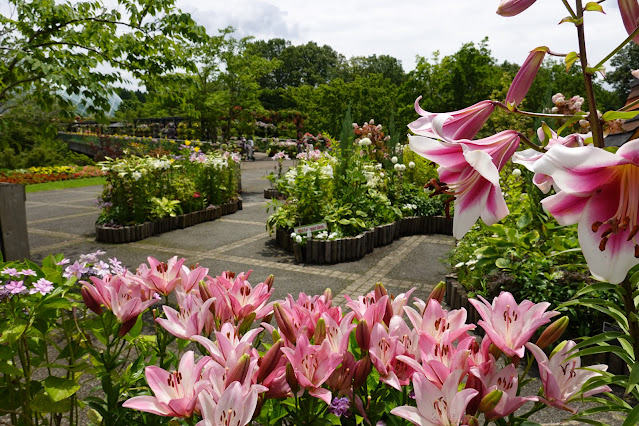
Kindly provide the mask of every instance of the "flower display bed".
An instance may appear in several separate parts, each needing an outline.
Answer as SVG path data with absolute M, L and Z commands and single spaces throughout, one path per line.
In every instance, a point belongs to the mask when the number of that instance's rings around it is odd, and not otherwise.
M 376 227 L 369 231 L 364 232 L 355 237 L 330 240 L 320 240 L 310 239 L 306 245 L 302 245 L 294 241 L 291 235 L 292 230 L 288 229 L 277 228 L 275 236 L 278 246 L 293 254 L 296 263 L 319 264 L 332 264 L 360 260 L 367 254 L 371 253 L 375 247 L 381 247 L 390 244 L 395 240 L 404 236 L 424 234 L 439 234 L 452 235 L 452 219 L 440 216 L 427 217 L 423 216 L 404 218 L 397 222 Z
M 96 224 L 96 242 L 114 243 L 117 244 L 138 241 L 148 237 L 177 229 L 181 229 L 195 225 L 200 223 L 217 219 L 224 215 L 232 214 L 242 209 L 242 199 L 237 199 L 217 207 L 189 213 L 172 217 L 168 217 L 135 225 L 119 227 L 111 227 Z

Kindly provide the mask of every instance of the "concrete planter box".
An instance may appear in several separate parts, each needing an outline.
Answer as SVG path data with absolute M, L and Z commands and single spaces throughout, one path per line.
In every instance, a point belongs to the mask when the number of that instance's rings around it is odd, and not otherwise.
M 345 238 L 330 241 L 322 240 L 310 240 L 303 246 L 295 242 L 290 236 L 293 230 L 277 228 L 275 232 L 276 245 L 294 255 L 295 263 L 318 264 L 332 264 L 359 260 L 373 251 L 375 247 L 380 247 L 390 244 L 395 240 L 403 236 L 427 234 L 438 234 L 452 235 L 452 220 L 445 217 L 407 217 L 397 222 L 378 226 L 355 237 Z
M 156 235 L 178 229 L 183 229 L 203 222 L 215 220 L 226 214 L 232 214 L 242 209 L 242 201 L 239 199 L 217 207 L 189 213 L 173 217 L 162 218 L 157 220 L 134 225 L 118 227 L 110 227 L 96 224 L 96 241 L 100 242 L 117 244 L 126 243 L 137 241 Z

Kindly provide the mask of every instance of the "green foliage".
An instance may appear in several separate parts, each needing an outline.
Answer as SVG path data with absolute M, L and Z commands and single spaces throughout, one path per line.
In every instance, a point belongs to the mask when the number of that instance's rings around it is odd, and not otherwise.
M 613 86 L 617 97 L 616 102 L 612 108 L 605 109 L 615 109 L 624 105 L 630 92 L 631 83 L 636 80 L 630 73 L 632 71 L 636 69 L 639 62 L 639 45 L 631 42 L 624 47 L 612 58 L 610 63 L 615 69 L 611 72 L 607 73 L 607 82 Z

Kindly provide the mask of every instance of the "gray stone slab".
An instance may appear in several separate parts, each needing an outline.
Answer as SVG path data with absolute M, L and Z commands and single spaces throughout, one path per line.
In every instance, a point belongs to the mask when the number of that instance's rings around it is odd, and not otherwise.
M 99 215 L 97 210 L 93 213 L 84 211 L 72 213 L 73 214 L 81 214 L 83 215 L 74 217 L 62 216 L 55 220 L 28 223 L 29 228 L 39 229 L 66 233 L 83 236 L 95 236 L 95 222 Z M 54 218 L 59 216 L 50 216 Z
M 44 219 L 48 219 L 54 217 L 61 217 L 69 215 L 74 215 L 80 213 L 84 213 L 95 212 L 96 216 L 99 215 L 99 209 L 95 208 L 87 208 L 83 207 L 81 208 L 67 207 L 59 205 L 31 205 L 27 204 L 27 222 Z
M 392 269 L 388 275 L 391 278 L 397 280 L 408 280 L 418 282 L 423 282 L 429 284 L 435 284 L 444 279 L 445 275 L 449 272 L 447 264 L 444 262 L 452 246 L 426 242 L 422 242 L 413 251 L 408 254 L 403 261 Z

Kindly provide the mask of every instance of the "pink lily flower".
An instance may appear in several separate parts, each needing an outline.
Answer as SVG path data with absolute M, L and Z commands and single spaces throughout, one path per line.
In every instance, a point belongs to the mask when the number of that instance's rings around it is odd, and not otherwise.
M 209 354 L 213 360 L 224 366 L 230 363 L 235 364 L 242 355 L 248 354 L 252 357 L 257 357 L 257 350 L 252 346 L 252 342 L 262 330 L 261 328 L 252 329 L 240 338 L 236 327 L 231 323 L 226 323 L 222 325 L 221 330 L 215 332 L 216 337 L 216 341 L 214 342 L 207 338 L 202 336 L 194 335 L 191 340 L 198 342 L 208 350 Z
M 391 303 L 392 311 L 392 315 L 404 316 L 404 308 L 407 304 L 410 299 L 411 294 L 417 289 L 413 288 L 405 293 L 401 293 L 392 299 Z
M 365 296 L 359 296 L 357 301 L 352 300 L 348 295 L 344 296 L 348 302 L 347 305 L 355 314 L 356 319 L 359 321 L 365 319 L 371 331 L 375 324 L 382 322 L 386 313 L 388 299 L 388 295 L 382 296 L 376 301 L 373 291 Z
M 326 329 L 326 335 L 325 340 L 329 341 L 329 346 L 332 352 L 342 355 L 348 350 L 349 337 L 353 329 L 355 329 L 356 324 L 351 323 L 355 313 L 351 312 L 346 314 L 339 325 L 328 313 L 322 314 L 321 318 L 324 320 Z
M 272 304 L 266 304 L 273 291 L 268 289 L 268 285 L 264 283 L 260 283 L 254 287 L 240 274 L 228 290 L 228 298 L 236 321 L 239 322 L 253 312 L 256 312 L 256 319 L 261 319 L 272 312 Z
M 636 0 L 618 0 L 618 3 L 622 18 L 623 23 L 629 35 L 635 31 L 639 24 L 639 2 Z M 639 34 L 632 39 L 635 43 L 639 44 Z
M 543 46 L 532 50 L 524 62 L 513 80 L 506 97 L 506 104 L 509 109 L 513 110 L 524 98 L 530 89 L 546 54 L 550 51 L 548 47 Z
M 258 390 L 251 388 L 248 392 L 244 392 L 239 382 L 233 382 L 220 396 L 218 401 L 214 401 L 213 397 L 207 392 L 203 392 L 199 394 L 198 399 L 202 414 L 203 420 L 197 423 L 197 426 L 245 426 L 251 421 L 257 405 L 258 397 Z
M 594 277 L 613 283 L 622 283 L 631 267 L 639 263 L 639 188 L 639 138 L 627 143 L 613 153 L 591 146 L 568 148 L 561 146 L 553 146 L 534 166 L 534 172 L 550 175 L 561 192 L 542 200 L 542 204 L 563 226 L 578 223 L 578 237 L 585 258 Z
M 214 297 L 203 302 L 198 293 L 193 292 L 187 294 L 181 286 L 177 286 L 175 290 L 178 301 L 180 312 L 166 305 L 162 307 L 167 318 L 157 318 L 156 322 L 173 335 L 179 338 L 191 341 L 193 336 L 200 335 L 204 329 L 206 335 L 210 335 L 213 330 L 214 322 L 214 317 L 210 311 L 210 307 L 215 301 Z
M 562 145 L 568 147 L 575 147 L 584 146 L 584 135 L 580 134 L 572 134 L 566 137 L 559 136 L 551 129 L 551 136 L 547 144 L 544 148 L 547 150 L 556 145 Z M 513 154 L 513 162 L 522 165 L 531 171 L 534 171 L 534 164 L 545 154 L 530 148 Z M 554 183 L 553 179 L 549 176 L 541 173 L 534 173 L 533 182 L 543 193 L 548 193 Z M 545 136 L 542 126 L 537 131 L 540 140 L 544 140 Z
M 459 425 L 466 411 L 466 407 L 470 401 L 478 392 L 473 389 L 458 390 L 463 374 L 461 370 L 456 370 L 449 375 L 441 389 L 434 385 L 425 377 L 419 374 L 413 376 L 416 403 L 417 407 L 403 406 L 392 409 L 391 413 L 407 420 L 416 425 L 427 426 Z
M 180 271 L 180 283 L 184 290 L 188 293 L 196 289 L 200 282 L 204 280 L 209 272 L 208 268 L 199 267 L 199 266 L 191 270 L 184 266 Z
M 494 362 L 489 370 L 485 375 L 480 369 L 476 367 L 471 368 L 470 372 L 481 381 L 482 389 L 479 396 L 483 397 L 493 391 L 498 390 L 503 392 L 498 404 L 494 409 L 484 413 L 487 421 L 491 421 L 505 417 L 516 411 L 525 403 L 531 401 L 538 401 L 538 398 L 534 396 L 524 397 L 517 396 L 518 388 L 518 373 L 515 367 L 512 363 L 499 370 Z
M 516 131 L 508 130 L 487 138 L 473 141 L 466 140 L 455 143 L 443 142 L 421 136 L 409 136 L 410 148 L 419 155 L 440 165 L 438 170 L 440 181 L 447 184 L 444 192 L 455 196 L 455 214 L 453 228 L 453 235 L 460 240 L 480 216 L 487 225 L 492 225 L 509 214 L 499 183 L 499 173 L 519 146 L 519 136 Z
M 144 284 L 150 289 L 166 296 L 172 292 L 177 285 L 181 283 L 181 273 L 183 264 L 185 259 L 178 260 L 176 255 L 164 263 L 152 257 L 147 257 L 150 267 L 145 264 L 141 264 L 138 269 L 138 275 L 144 280 Z
M 398 348 L 399 344 L 398 337 L 389 335 L 384 326 L 377 322 L 373 327 L 371 333 L 369 354 L 372 362 L 379 373 L 381 381 L 398 390 L 401 390 L 401 384 L 394 370 L 393 366 L 397 355 L 402 355 L 402 349 Z
M 532 343 L 527 343 L 526 347 L 533 353 L 539 366 L 540 375 L 544 390 L 544 398 L 539 399 L 548 405 L 575 413 L 575 409 L 566 405 L 572 401 L 604 392 L 612 391 L 608 386 L 601 386 L 586 392 L 581 392 L 583 385 L 590 379 L 601 374 L 594 370 L 605 372 L 609 366 L 601 364 L 587 367 L 589 370 L 581 369 L 581 359 L 577 357 L 567 360 L 576 344 L 572 341 L 566 341 L 556 348 L 549 359 L 541 349 Z
M 477 310 L 482 318 L 478 323 L 486 332 L 492 342 L 507 356 L 523 358 L 525 351 L 524 345 L 528 342 L 539 327 L 549 322 L 551 318 L 560 313 L 554 311 L 545 312 L 551 304 L 544 302 L 536 304 L 526 299 L 518 305 L 511 293 L 502 292 L 499 296 L 493 299 L 492 306 L 487 300 L 480 296 L 481 302 L 474 299 L 468 300 Z
M 495 108 L 493 102 L 488 100 L 480 102 L 474 105 L 458 111 L 443 113 L 433 113 L 425 111 L 420 107 L 419 103 L 421 96 L 415 100 L 415 110 L 421 117 L 407 125 L 414 134 L 452 142 L 459 140 L 469 140 L 474 138 L 477 133 L 489 118 Z
M 188 351 L 182 357 L 177 371 L 170 373 L 156 366 L 146 366 L 145 373 L 148 383 L 155 396 L 139 396 L 131 398 L 123 403 L 123 407 L 147 412 L 162 416 L 188 418 L 192 417 L 196 407 L 198 394 L 209 385 L 208 381 L 201 379 L 201 372 L 205 365 L 210 361 L 210 357 L 204 357 L 195 365 L 193 351 Z
M 535 3 L 536 0 L 501 0 L 500 4 L 496 13 L 505 17 L 511 17 L 517 15 L 525 10 Z
M 335 370 L 339 365 L 342 359 L 341 355 L 331 352 L 328 341 L 324 341 L 319 347 L 315 345 L 311 345 L 305 335 L 301 335 L 297 340 L 297 344 L 295 349 L 282 347 L 281 350 L 288 359 L 294 370 L 295 376 L 301 387 L 307 389 L 309 394 L 324 401 L 330 405 L 332 397 L 331 391 L 321 387 Z
M 466 324 L 467 312 L 464 308 L 457 310 L 448 311 L 443 309 L 437 300 L 431 299 L 422 314 L 410 307 L 405 307 L 404 309 L 414 328 L 420 332 L 430 335 L 435 341 L 440 341 L 444 333 L 448 331 L 452 341 L 456 340 L 467 332 L 476 328 L 475 324 Z

